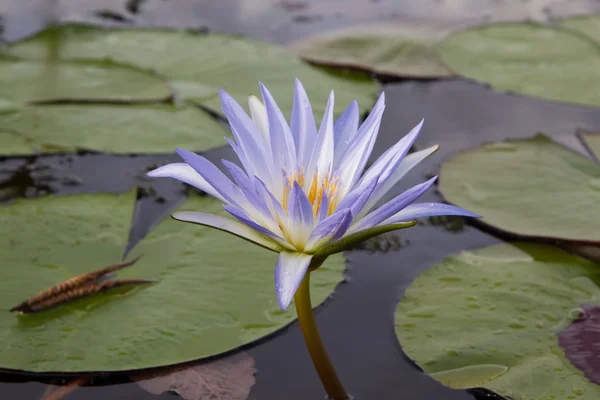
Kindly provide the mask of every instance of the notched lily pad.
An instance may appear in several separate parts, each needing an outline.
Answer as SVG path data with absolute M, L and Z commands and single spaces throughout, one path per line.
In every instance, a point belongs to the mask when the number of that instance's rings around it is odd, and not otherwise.
M 186 224 L 167 218 L 132 250 L 131 258 L 144 254 L 139 262 L 117 273 L 116 279 L 149 279 L 159 283 L 130 290 L 102 293 L 35 314 L 16 316 L 7 310 L 30 295 L 71 277 L 119 261 L 126 246 L 135 199 L 135 192 L 117 196 L 105 194 L 46 197 L 29 200 L 20 199 L 0 210 L 0 249 L 3 265 L 0 271 L 0 309 L 0 329 L 3 333 L 3 344 L 0 348 L 0 368 L 42 372 L 59 371 L 70 372 L 130 370 L 174 364 L 216 355 L 253 341 L 276 331 L 294 320 L 295 314 L 292 309 L 282 313 L 277 304 L 273 275 L 277 255 L 230 235 L 193 224 Z M 324 301 L 341 280 L 344 261 L 341 255 L 329 259 L 314 277 L 312 292 L 315 305 Z M 183 209 L 225 214 L 220 201 L 195 195 L 184 204 Z
M 544 135 L 538 135 L 529 139 L 508 141 L 484 145 L 478 148 L 460 153 L 442 165 L 440 176 L 440 190 L 447 201 L 483 216 L 482 222 L 518 235 L 565 240 L 596 246 L 600 244 L 600 214 L 597 209 L 600 202 L 600 166 L 557 144 Z
M 255 365 L 254 358 L 247 353 L 240 353 L 224 358 L 179 369 L 171 373 L 142 380 L 137 382 L 141 387 L 152 394 L 159 395 L 168 391 L 177 393 L 184 400 L 214 399 L 243 400 L 247 399 L 251 389 L 255 382 Z
M 171 105 L 83 105 L 71 104 L 69 105 L 50 105 L 30 107 L 10 111 L 0 112 L 0 147 L 4 155 L 19 155 L 30 154 L 40 151 L 46 153 L 82 150 L 88 150 L 117 153 L 171 153 L 176 146 L 201 151 L 227 144 L 224 138 L 228 133 L 212 116 L 195 107 L 178 107 Z
M 500 90 L 511 91 L 551 100 L 596 106 L 600 106 L 600 45 L 581 34 L 557 27 L 532 23 L 506 23 L 473 28 L 451 35 L 442 42 L 440 50 L 443 61 L 453 70 L 471 79 L 487 83 Z
M 532 400 L 565 400 L 569 399 L 594 400 L 600 397 L 600 386 L 590 382 L 565 356 L 559 345 L 558 333 L 580 316 L 580 304 L 600 304 L 600 265 L 589 262 L 553 247 L 533 244 L 500 244 L 475 251 L 464 252 L 451 256 L 419 276 L 407 290 L 396 311 L 396 332 L 406 354 L 435 379 L 452 388 L 483 387 L 507 397 Z
M 301 58 L 313 63 L 329 66 L 352 68 L 376 73 L 385 76 L 428 78 L 445 77 L 454 75 L 442 61 L 435 44 L 446 34 L 443 30 L 438 30 L 426 25 L 408 26 L 404 24 L 400 26 L 373 26 L 355 27 L 351 29 L 315 37 L 311 37 L 290 45 Z
M 600 306 L 584 306 L 572 322 L 559 336 L 559 343 L 570 362 L 583 372 L 588 379 L 593 382 L 600 385 Z
M 57 56 L 59 60 L 110 60 L 142 69 L 155 71 L 168 78 L 180 96 L 197 102 L 217 113 L 222 113 L 218 92 L 219 87 L 225 89 L 241 104 L 247 104 L 249 94 L 259 93 L 258 82 L 262 81 L 270 90 L 284 113 L 290 116 L 293 97 L 293 80 L 297 77 L 301 79 L 311 99 L 312 104 L 317 105 L 316 112 L 324 112 L 330 90 L 336 90 L 336 112 L 342 112 L 352 100 L 357 100 L 364 109 L 371 106 L 377 86 L 373 80 L 361 74 L 349 79 L 304 63 L 293 54 L 277 46 L 225 34 L 202 34 L 184 31 L 137 29 L 105 29 L 79 25 L 65 25 L 47 30 L 37 35 L 8 47 L 4 52 L 14 56 L 30 59 L 43 58 L 47 51 L 47 36 L 60 31 L 62 42 Z

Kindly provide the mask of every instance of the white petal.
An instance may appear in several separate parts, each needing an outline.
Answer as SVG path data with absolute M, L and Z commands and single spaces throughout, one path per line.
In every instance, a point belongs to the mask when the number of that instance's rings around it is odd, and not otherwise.
M 168 164 L 148 172 L 147 175 L 151 177 L 170 177 L 195 187 L 220 200 L 226 204 L 226 201 L 212 186 L 187 163 L 171 163 L 173 164 Z
M 270 141 L 269 136 L 269 126 L 267 114 L 265 106 L 259 98 L 253 95 L 249 96 L 249 106 L 251 117 L 254 122 L 261 132 L 267 143 Z
M 287 309 L 304 277 L 312 259 L 312 255 L 296 252 L 281 252 L 277 261 L 275 272 L 275 278 L 276 292 L 279 305 L 282 310 Z
M 232 234 L 246 240 L 272 251 L 279 252 L 284 249 L 263 235 L 240 222 L 236 221 L 220 216 L 209 213 L 186 211 L 172 213 L 172 217 L 177 220 L 194 223 L 215 228 Z

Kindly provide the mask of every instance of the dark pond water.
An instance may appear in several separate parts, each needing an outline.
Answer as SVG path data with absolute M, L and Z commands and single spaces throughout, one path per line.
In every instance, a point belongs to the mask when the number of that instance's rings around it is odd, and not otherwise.
M 358 400 L 436 400 L 503 399 L 485 390 L 458 391 L 445 388 L 423 373 L 404 355 L 393 331 L 393 313 L 404 289 L 422 271 L 455 252 L 483 247 L 501 240 L 457 220 L 441 221 L 423 223 L 396 236 L 387 236 L 348 253 L 347 282 L 338 286 L 332 299 L 318 309 L 316 318 L 331 357 L 346 388 Z M 373 157 L 377 156 L 424 117 L 427 123 L 415 147 L 423 148 L 439 142 L 442 149 L 400 183 L 395 192 L 412 185 L 437 172 L 441 161 L 453 153 L 486 142 L 512 137 L 527 137 L 542 131 L 578 151 L 584 151 L 574 135 L 577 129 L 600 130 L 600 111 L 493 92 L 488 88 L 462 80 L 408 81 L 385 85 L 388 106 Z M 143 176 L 150 167 L 175 160 L 175 155 L 125 156 L 86 153 L 36 157 L 0 159 L 0 201 L 16 197 L 105 191 L 123 192 L 134 186 L 141 187 L 130 246 L 138 240 L 160 219 L 176 207 L 186 194 L 185 186 L 170 180 L 149 180 Z M 257 376 L 249 398 L 303 400 L 324 398 L 323 390 L 306 351 L 301 333 L 295 323 L 270 339 L 249 347 L 248 351 L 256 360 Z M 249 21 L 255 24 L 254 36 L 277 42 L 287 42 L 292 34 L 303 35 L 310 29 L 310 16 L 308 3 L 281 2 L 271 15 L 281 15 L 289 26 L 265 29 L 252 6 L 242 7 L 236 1 L 225 1 L 216 6 L 197 5 L 192 16 L 185 12 L 187 4 L 164 13 L 162 25 L 193 25 L 233 32 L 253 32 Z M 96 376 L 92 383 L 102 385 L 81 388 L 63 397 L 69 400 L 124 399 L 177 399 L 175 394 L 151 395 L 123 376 Z M 60 377 L 44 377 L 6 372 L 0 375 L 0 399 L 39 399 L 47 389 L 46 383 L 64 384 Z M 40 14 L 40 7 L 10 7 L 3 17 L 6 35 L 11 39 L 40 28 L 50 14 Z M 137 2 L 105 1 L 106 9 L 116 6 L 115 16 L 105 12 L 102 18 L 118 23 L 118 13 L 134 20 L 141 11 L 131 12 Z M 175 1 L 155 2 L 148 0 L 147 23 L 155 23 L 166 5 Z M 206 154 L 209 159 L 234 158 L 228 149 L 216 149 Z M 335 12 L 312 20 L 321 25 L 324 20 L 335 26 Z M 439 195 L 432 190 L 423 201 L 440 200 Z M 343 26 L 344 14 L 337 17 Z M 259 1 L 247 3 L 258 7 Z

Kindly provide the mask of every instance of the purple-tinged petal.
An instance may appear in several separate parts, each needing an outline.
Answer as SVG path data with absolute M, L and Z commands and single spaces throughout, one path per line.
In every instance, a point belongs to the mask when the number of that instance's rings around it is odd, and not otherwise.
M 295 171 L 297 164 L 295 144 L 289 127 L 287 121 L 267 88 L 260 82 L 260 87 L 264 104 L 266 108 L 268 119 L 272 155 L 274 162 L 275 169 L 285 169 L 288 171 Z
M 189 165 L 185 163 L 171 163 L 148 172 L 147 175 L 150 177 L 170 177 L 195 187 L 220 200 L 226 202 L 225 198 L 220 195 L 212 186 Z
M 421 130 L 424 120 L 420 120 L 422 121 L 393 146 L 381 155 L 363 175 L 361 179 L 361 183 L 367 181 L 375 176 L 380 176 L 380 181 L 383 181 L 396 169 L 410 149 L 418 136 Z
M 246 201 L 239 188 L 224 174 L 215 166 L 205 158 L 187 150 L 180 149 L 176 149 L 177 153 L 199 174 L 228 202 L 235 205 L 240 206 L 246 203 Z
M 322 192 L 321 201 L 319 205 L 318 213 L 316 217 L 316 222 L 319 223 L 323 220 L 328 216 L 329 206 L 329 199 L 326 191 L 323 187 Z
M 270 213 L 263 199 L 259 197 L 255 190 L 254 186 L 251 181 L 241 168 L 235 164 L 227 160 L 222 160 L 223 166 L 228 170 L 235 182 L 240 188 L 245 196 L 254 207 L 260 212 L 266 216 L 270 216 Z
M 279 252 L 285 249 L 269 238 L 244 224 L 224 217 L 208 213 L 187 211 L 173 213 L 172 216 L 176 220 L 198 224 L 214 228 L 234 235 L 272 251 Z
M 333 114 L 334 100 L 334 92 L 331 91 L 323 119 L 314 146 L 311 157 L 306 170 L 307 176 L 312 177 L 316 172 L 318 175 L 318 182 L 322 182 L 329 173 L 330 175 L 333 162 L 334 150 Z M 305 190 L 310 190 L 311 180 L 307 178 Z
M 251 217 L 247 215 L 244 211 L 234 206 L 230 205 L 224 205 L 224 209 L 233 216 L 241 222 L 249 227 L 266 236 L 277 243 L 282 247 L 291 250 L 295 250 L 295 248 L 291 245 L 284 239 L 274 233 L 268 229 L 253 221 Z
M 298 230 L 309 228 L 309 229 L 313 227 L 314 219 L 312 205 L 309 200 L 304 191 L 297 181 L 294 181 L 288 202 L 288 215 L 291 221 L 291 226 Z
M 385 107 L 385 97 L 383 92 L 379 99 L 371 112 L 365 121 L 360 127 L 357 133 L 346 150 L 335 173 L 339 175 L 339 184 L 338 189 L 343 196 L 355 185 L 362 172 L 371 153 L 378 133 L 382 115 Z
M 222 103 L 222 109 L 229 122 L 231 130 L 236 142 L 248 163 L 244 165 L 248 174 L 261 176 L 263 179 L 267 179 L 266 175 L 272 176 L 273 166 L 273 160 L 270 151 L 269 143 L 265 140 L 253 120 L 247 115 L 243 109 L 231 96 L 221 89 L 219 93 Z
M 352 213 L 348 208 L 343 210 L 340 210 L 320 222 L 314 229 L 309 237 L 305 246 L 305 251 L 309 252 L 313 251 L 330 242 L 338 239 L 346 232 L 352 221 Z
M 437 176 L 425 182 L 415 186 L 407 190 L 394 198 L 360 220 L 349 229 L 351 233 L 361 230 L 373 227 L 400 211 L 412 203 L 424 193 L 434 183 L 437 178 Z
M 357 101 L 352 101 L 350 105 L 336 121 L 334 125 L 334 169 L 337 167 L 345 151 L 357 132 L 359 123 L 359 107 Z
M 260 196 L 266 199 L 269 199 L 268 205 L 272 208 L 272 212 L 277 216 L 280 223 L 284 219 L 287 214 L 283 208 L 281 204 L 277 199 L 271 192 L 264 182 L 260 179 L 258 177 L 254 177 L 254 185 L 256 189 Z
M 372 194 L 378 183 L 378 177 L 376 176 L 369 182 L 356 187 L 342 200 L 338 206 L 338 210 L 339 209 L 349 208 L 354 219 L 357 216 L 363 208 L 369 199 Z
M 275 271 L 275 281 L 276 293 L 279 305 L 282 310 L 287 309 L 291 302 L 306 273 L 311 261 L 312 256 L 307 254 L 296 252 L 281 252 L 278 258 Z
M 380 225 L 397 223 L 399 222 L 410 221 L 419 218 L 435 216 L 460 216 L 477 218 L 481 218 L 481 216 L 455 206 L 441 203 L 418 203 L 414 204 L 411 204 L 389 218 L 383 221 Z
M 407 155 L 393 171 L 389 175 L 384 181 L 380 181 L 362 211 L 358 214 L 356 218 L 361 218 L 373 208 L 392 188 L 403 177 L 414 167 L 427 157 L 439 149 L 437 144 L 426 149 Z
M 312 152 L 317 134 L 316 124 L 311 106 L 306 92 L 299 79 L 296 78 L 295 82 L 294 97 L 291 119 L 291 130 L 295 144 L 297 153 L 298 165 L 305 166 Z

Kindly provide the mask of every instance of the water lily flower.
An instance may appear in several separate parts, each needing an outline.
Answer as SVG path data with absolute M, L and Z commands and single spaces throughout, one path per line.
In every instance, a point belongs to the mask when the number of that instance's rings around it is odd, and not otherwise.
M 385 97 L 383 92 L 366 120 L 360 125 L 358 104 L 354 101 L 339 118 L 334 121 L 334 92 L 331 92 L 321 124 L 317 129 L 310 102 L 300 81 L 296 79 L 292 114 L 289 124 L 267 88 L 260 83 L 262 102 L 252 95 L 249 100 L 250 117 L 237 102 L 223 90 L 219 91 L 223 111 L 229 122 L 234 140 L 228 140 L 242 167 L 226 160 L 221 161 L 232 179 L 205 158 L 188 150 L 176 149 L 185 162 L 166 165 L 147 173 L 152 177 L 171 177 L 191 185 L 223 201 L 225 210 L 234 218 L 229 218 L 202 212 L 178 212 L 172 215 L 175 219 L 204 225 L 228 232 L 279 254 L 275 269 L 275 283 L 278 302 L 281 309 L 287 309 L 295 295 L 299 319 L 316 366 L 331 398 L 347 399 L 340 385 L 322 347 L 311 349 L 318 337 L 308 298 L 308 272 L 318 268 L 329 255 L 340 252 L 376 235 L 414 225 L 417 218 L 441 215 L 456 215 L 472 217 L 476 215 L 457 207 L 439 203 L 414 203 L 434 182 L 437 177 L 415 186 L 381 204 L 383 198 L 409 170 L 438 149 L 437 145 L 407 155 L 421 129 L 423 121 L 384 153 L 365 171 L 378 133 L 384 108 Z
M 213 227 L 233 234 L 279 254 L 275 269 L 275 279 L 278 302 L 286 310 L 308 269 L 320 265 L 327 256 L 344 250 L 375 235 L 413 225 L 416 218 L 440 215 L 476 216 L 470 212 L 454 206 L 436 203 L 414 203 L 434 182 L 437 176 L 405 191 L 382 205 L 377 204 L 409 170 L 438 149 L 438 145 L 406 155 L 420 132 L 423 121 L 377 159 L 371 167 L 364 171 L 376 139 L 385 105 L 383 92 L 369 115 L 359 126 L 359 106 L 353 101 L 345 112 L 334 122 L 334 95 L 332 91 L 318 131 L 307 95 L 300 81 L 296 80 L 290 125 L 266 87 L 260 84 L 263 102 L 251 95 L 249 102 L 250 117 L 234 99 L 223 90 L 219 91 L 223 111 L 229 122 L 235 141 L 227 140 L 239 158 L 241 167 L 227 160 L 222 161 L 233 181 L 204 157 L 183 149 L 176 150 L 185 162 L 166 165 L 147 173 L 152 177 L 172 177 L 195 187 L 222 201 L 225 209 L 234 219 L 201 212 L 178 212 L 172 215 L 175 219 Z

